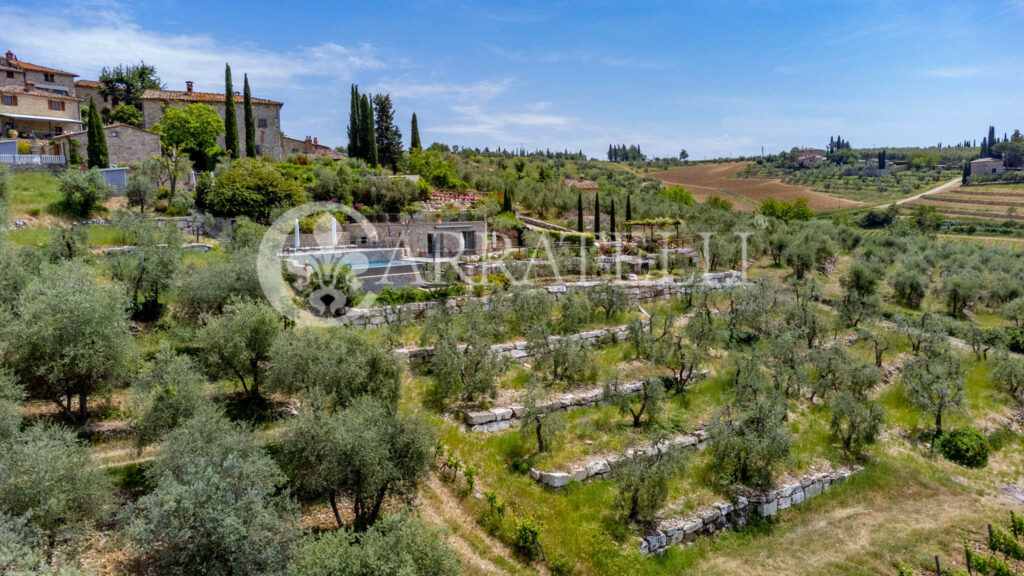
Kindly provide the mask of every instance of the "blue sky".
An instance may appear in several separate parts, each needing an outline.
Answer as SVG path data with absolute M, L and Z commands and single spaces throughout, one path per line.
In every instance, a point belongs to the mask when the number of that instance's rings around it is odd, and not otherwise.
M 222 91 L 224 62 L 230 62 L 237 78 L 247 71 L 255 96 L 282 100 L 282 129 L 292 137 L 316 136 L 329 145 L 345 144 L 349 82 L 366 91 L 390 92 L 406 139 L 410 114 L 417 112 L 423 141 L 475 146 L 571 149 L 602 157 L 609 143 L 638 143 L 646 153 L 672 157 L 685 147 L 693 158 L 772 152 L 796 146 L 823 146 L 836 133 L 857 145 L 929 145 L 983 137 L 990 123 L 1001 133 L 1024 125 L 1024 34 L 1024 6 L 1021 2 L 721 1 L 617 3 L 605 2 L 527 2 L 511 4 L 456 2 L 189 2 L 71 2 L 65 10 L 32 10 L 34 4 L 0 2 L 0 46 L 31 62 L 66 69 L 93 80 L 103 66 L 144 60 L 155 65 L 169 89 L 183 89 L 185 80 L 194 80 L 198 91 Z

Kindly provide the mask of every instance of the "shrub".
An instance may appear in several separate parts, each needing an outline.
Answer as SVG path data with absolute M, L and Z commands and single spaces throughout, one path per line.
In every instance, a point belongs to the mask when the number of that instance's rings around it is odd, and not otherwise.
M 59 176 L 61 193 L 65 210 L 76 216 L 87 217 L 95 204 L 99 201 L 106 198 L 108 194 L 108 189 L 102 174 L 96 169 L 85 170 L 66 170 Z
M 31 154 L 31 146 L 29 142 L 22 140 L 17 143 L 17 150 L 18 154 L 23 155 L 27 155 Z
M 980 468 L 986 465 L 991 450 L 991 446 L 987 438 L 979 431 L 970 427 L 965 427 L 950 432 L 939 439 L 938 448 L 944 457 L 960 465 L 972 468 Z
M 278 206 L 292 206 L 305 202 L 305 195 L 301 185 L 291 179 L 284 177 L 270 164 L 251 158 L 243 158 L 232 162 L 224 174 L 218 178 L 206 201 L 210 209 L 215 215 L 230 216 L 247 216 L 255 220 L 265 223 L 269 222 L 272 209 Z

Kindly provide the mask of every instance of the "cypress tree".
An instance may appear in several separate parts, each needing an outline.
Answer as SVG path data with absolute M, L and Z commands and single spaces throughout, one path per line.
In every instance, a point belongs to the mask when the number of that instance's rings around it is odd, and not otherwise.
M 584 231 L 583 203 L 582 198 L 582 193 L 580 192 L 578 196 L 578 210 L 577 227 L 577 231 L 582 234 Z
M 253 115 L 251 96 L 249 84 L 247 78 L 247 74 L 244 74 L 244 81 L 243 99 L 244 113 L 245 147 L 247 157 L 256 157 L 255 121 Z
M 361 108 L 360 113 L 362 124 L 362 129 L 360 135 L 361 145 L 363 148 L 363 159 L 372 167 L 378 166 L 378 158 L 375 133 L 373 110 L 368 94 L 361 95 Z
M 105 135 L 101 118 L 97 107 L 92 97 L 90 97 L 87 134 L 87 162 L 89 168 L 97 167 L 102 168 L 107 168 L 109 163 Z
M 997 140 L 995 135 L 994 126 L 990 126 L 988 132 L 987 148 L 988 156 L 992 156 L 993 148 L 994 144 L 996 144 Z
M 600 235 L 600 217 L 601 215 L 600 210 L 599 197 L 599 193 L 595 192 L 594 209 L 594 232 L 596 238 Z
M 626 223 L 632 221 L 631 204 L 631 194 L 627 193 L 626 216 Z M 628 225 L 627 240 L 632 241 L 632 234 L 631 236 L 632 227 Z
M 610 206 L 610 237 L 614 242 L 616 238 L 616 216 L 614 198 L 612 198 Z
M 362 124 L 360 115 L 361 109 L 357 85 L 353 84 L 351 86 L 350 116 L 348 130 L 348 156 L 354 158 L 362 158 L 362 151 L 359 139 L 362 128 Z
M 967 184 L 969 179 L 971 175 L 971 162 L 968 160 L 964 165 L 962 180 L 962 184 Z
M 224 119 L 225 127 L 225 146 L 231 158 L 239 158 L 240 154 L 236 114 L 231 72 L 230 65 L 226 63 L 225 76 L 225 115 Z
M 389 94 L 377 94 L 372 99 L 375 116 L 375 134 L 379 163 L 398 173 L 398 164 L 403 155 L 402 140 L 401 132 L 394 121 L 394 114 Z
M 983 138 L 980 149 L 980 157 L 983 158 L 989 157 L 987 138 Z
M 421 150 L 422 148 L 420 138 L 416 113 L 412 113 L 411 130 L 410 150 Z

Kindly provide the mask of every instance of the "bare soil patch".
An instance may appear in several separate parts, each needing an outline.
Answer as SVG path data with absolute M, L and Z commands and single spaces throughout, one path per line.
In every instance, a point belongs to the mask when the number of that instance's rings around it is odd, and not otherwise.
M 734 209 L 742 211 L 753 211 L 763 201 L 769 198 L 781 201 L 791 202 L 800 197 L 806 198 L 810 207 L 815 211 L 845 208 L 863 205 L 862 203 L 838 198 L 813 190 L 809 187 L 786 184 L 777 179 L 747 178 L 732 178 L 750 163 L 740 162 L 716 164 L 704 164 L 674 168 L 667 171 L 648 174 L 668 185 L 682 185 L 692 190 L 695 200 L 704 201 L 709 197 L 716 195 L 733 201 Z

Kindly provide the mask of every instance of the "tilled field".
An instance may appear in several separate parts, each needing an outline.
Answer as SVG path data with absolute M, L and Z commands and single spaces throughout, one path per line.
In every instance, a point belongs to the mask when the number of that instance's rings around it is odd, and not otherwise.
M 862 203 L 837 198 L 813 190 L 809 187 L 786 184 L 777 179 L 747 178 L 733 178 L 732 176 L 744 169 L 748 163 L 735 162 L 718 164 L 705 164 L 675 168 L 663 172 L 651 173 L 650 176 L 670 185 L 679 184 L 691 189 L 696 200 L 705 201 L 708 197 L 717 195 L 733 202 L 734 209 L 744 211 L 753 211 L 763 201 L 769 198 L 781 201 L 791 202 L 800 197 L 806 198 L 811 209 L 818 211 L 854 207 Z

